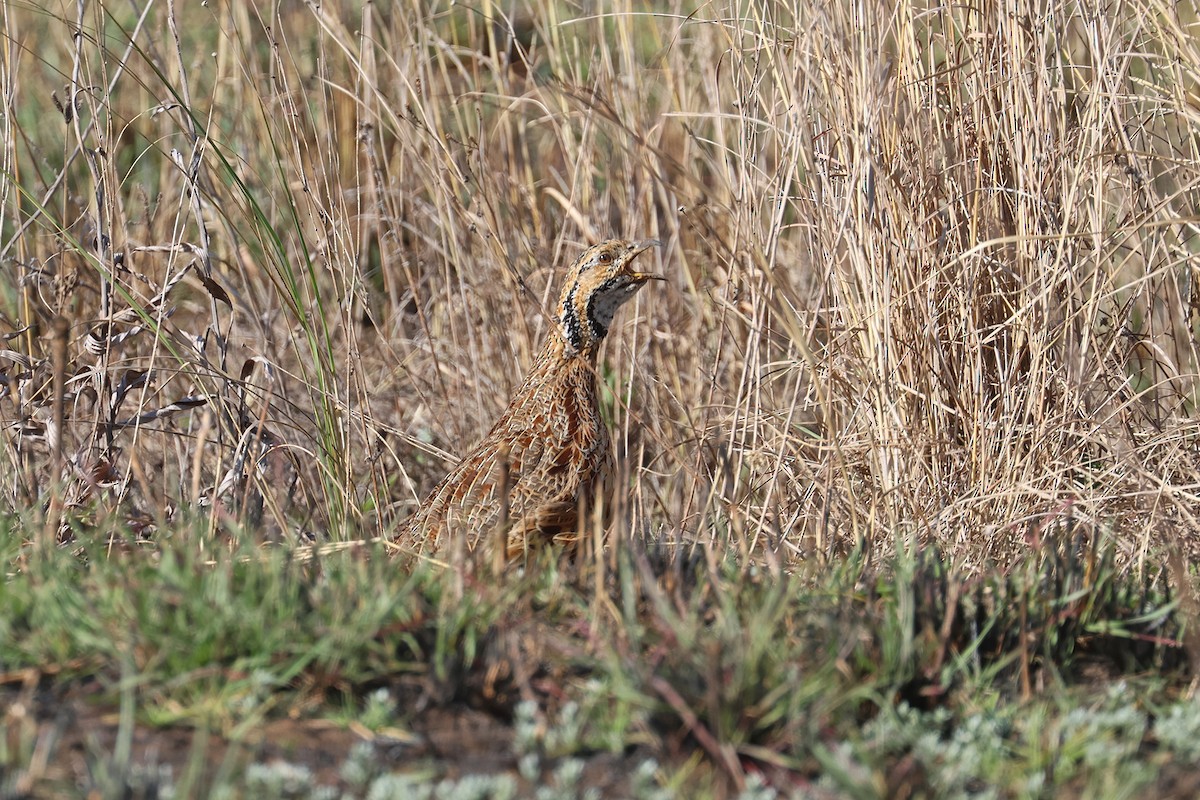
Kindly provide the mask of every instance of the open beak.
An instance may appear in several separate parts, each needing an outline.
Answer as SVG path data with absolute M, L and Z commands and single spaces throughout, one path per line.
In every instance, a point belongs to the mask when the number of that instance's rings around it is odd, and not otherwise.
M 662 243 L 656 239 L 646 239 L 634 243 L 631 247 L 632 252 L 627 263 L 631 263 L 634 258 L 649 249 L 656 247 L 661 247 Z M 633 279 L 639 283 L 644 283 L 651 280 L 667 281 L 665 277 L 651 273 L 632 272 Z

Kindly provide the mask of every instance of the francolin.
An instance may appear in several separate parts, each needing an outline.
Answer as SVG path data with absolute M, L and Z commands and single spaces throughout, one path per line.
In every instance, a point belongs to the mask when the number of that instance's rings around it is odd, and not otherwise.
M 447 551 L 456 537 L 465 537 L 465 549 L 473 550 L 494 534 L 504 538 L 506 557 L 512 558 L 540 540 L 574 540 L 580 505 L 594 502 L 613 466 L 610 437 L 601 416 L 596 370 L 598 350 L 619 308 L 650 280 L 665 280 L 659 276 L 634 270 L 634 259 L 659 242 L 610 240 L 587 249 L 569 268 L 548 336 L 534 365 L 489 433 L 432 491 L 402 527 L 397 538 L 403 544 L 423 551 Z

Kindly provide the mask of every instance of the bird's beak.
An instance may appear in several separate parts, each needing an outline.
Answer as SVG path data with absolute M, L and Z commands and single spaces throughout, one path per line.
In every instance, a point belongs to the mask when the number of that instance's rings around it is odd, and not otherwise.
M 649 249 L 656 247 L 661 247 L 662 243 L 656 239 L 647 239 L 636 242 L 632 245 L 628 263 L 631 263 L 634 258 Z M 636 282 L 642 283 L 652 280 L 666 281 L 666 277 L 651 273 L 645 273 L 633 272 L 632 276 Z

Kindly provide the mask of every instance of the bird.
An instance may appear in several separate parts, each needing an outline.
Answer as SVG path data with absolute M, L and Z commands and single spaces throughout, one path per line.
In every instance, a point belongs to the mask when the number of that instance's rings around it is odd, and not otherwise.
M 591 504 L 611 473 L 613 460 L 610 436 L 601 415 L 596 367 L 598 352 L 619 308 L 651 281 L 666 281 L 659 275 L 635 270 L 634 259 L 661 242 L 651 239 L 632 242 L 613 238 L 586 249 L 569 267 L 546 339 L 534 364 L 487 435 L 437 484 L 398 531 L 397 542 L 419 552 L 446 552 L 460 536 L 467 550 L 475 551 L 486 539 L 494 549 L 504 542 L 503 560 L 512 560 L 538 542 L 574 540 L 581 503 Z

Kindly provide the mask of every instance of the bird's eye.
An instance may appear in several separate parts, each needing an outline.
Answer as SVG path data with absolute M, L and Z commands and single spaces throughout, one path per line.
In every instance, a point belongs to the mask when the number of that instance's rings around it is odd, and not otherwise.
M 603 252 L 599 255 L 598 259 L 600 263 L 610 263 L 612 260 L 612 254 L 609 252 Z

